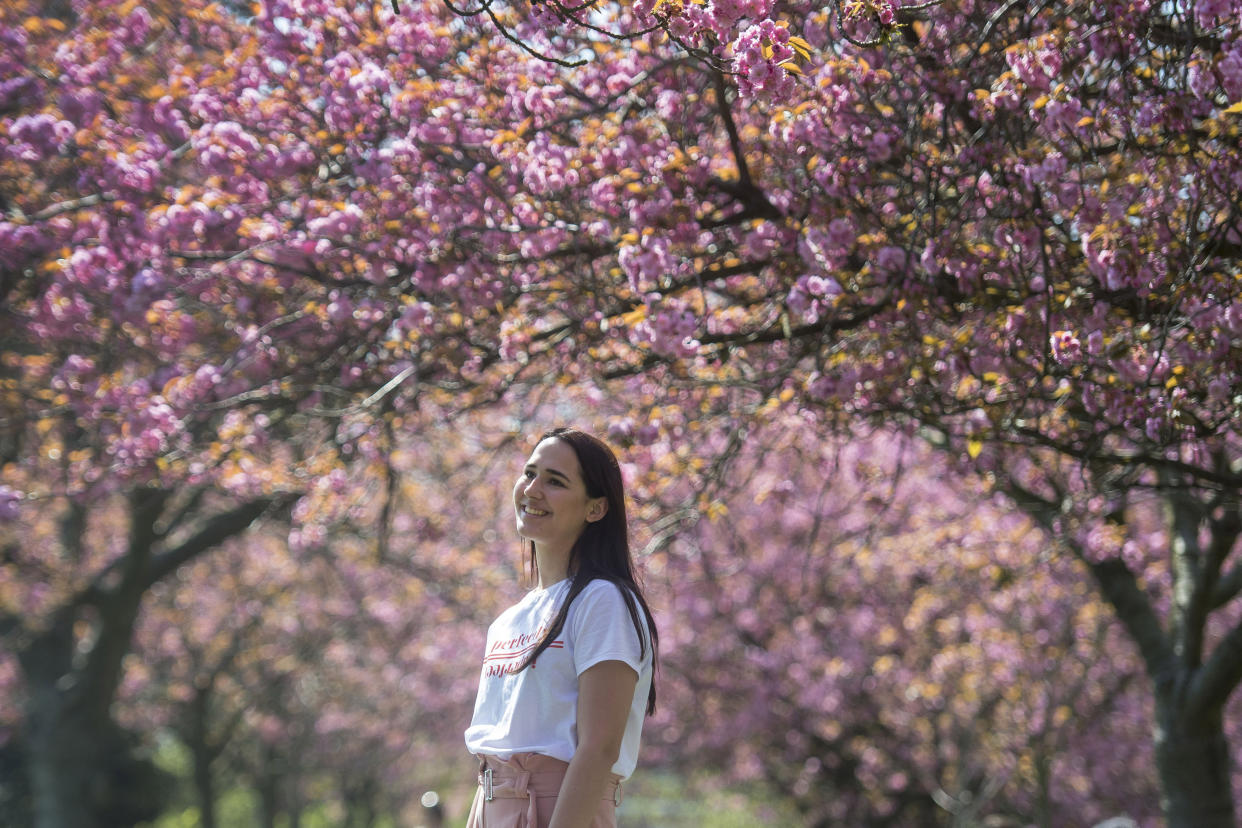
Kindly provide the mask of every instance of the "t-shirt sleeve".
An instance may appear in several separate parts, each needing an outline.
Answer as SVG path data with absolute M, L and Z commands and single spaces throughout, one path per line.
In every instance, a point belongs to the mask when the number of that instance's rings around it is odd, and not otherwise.
M 641 642 L 621 592 L 622 588 L 608 581 L 595 581 L 582 591 L 571 607 L 567 623 L 573 642 L 574 666 L 578 675 L 598 663 L 609 660 L 623 661 L 641 675 L 643 666 L 651 656 L 651 647 L 643 645 L 647 638 L 645 618 L 640 605 L 635 604 L 644 632 Z

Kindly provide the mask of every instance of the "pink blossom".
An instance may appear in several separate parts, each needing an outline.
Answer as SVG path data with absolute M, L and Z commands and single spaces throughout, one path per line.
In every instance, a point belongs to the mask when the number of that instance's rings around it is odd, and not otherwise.
M 1088 352 L 1092 355 L 1098 355 L 1103 352 L 1104 342 L 1103 332 L 1096 330 L 1088 334 L 1087 347 Z
M 1217 65 L 1217 70 L 1220 75 L 1222 88 L 1230 101 L 1235 102 L 1242 100 L 1242 39 L 1234 41 L 1225 53 Z
M 75 131 L 74 125 L 67 121 L 57 119 L 50 115 L 42 113 L 34 115 L 22 115 L 16 118 L 9 127 L 8 132 L 13 142 L 7 149 L 10 156 L 21 161 L 36 162 L 61 151 L 73 136 Z
M 0 523 L 12 522 L 17 519 L 20 513 L 20 506 L 22 499 L 22 493 L 7 485 L 0 485 Z
M 789 45 L 789 32 L 771 20 L 764 20 L 750 26 L 741 33 L 732 45 L 735 69 L 738 75 L 739 90 L 746 96 L 767 96 L 780 101 L 794 89 L 792 76 L 778 65 L 794 58 L 794 51 Z M 769 57 L 764 57 L 763 48 L 765 43 L 771 51 Z
M 1073 332 L 1061 330 L 1053 332 L 1050 337 L 1050 346 L 1054 360 L 1062 365 L 1077 361 L 1081 355 L 1081 343 Z
M 615 420 L 610 423 L 607 430 L 609 440 L 624 446 L 634 439 L 634 428 L 633 421 L 627 417 L 622 419 Z
M 847 249 L 853 246 L 856 236 L 856 232 L 854 227 L 848 219 L 838 217 L 831 220 L 827 226 L 827 237 L 830 243 L 841 249 Z
M 903 248 L 892 245 L 883 246 L 876 254 L 874 259 L 876 267 L 882 272 L 894 273 L 904 269 L 907 258 L 906 252 Z

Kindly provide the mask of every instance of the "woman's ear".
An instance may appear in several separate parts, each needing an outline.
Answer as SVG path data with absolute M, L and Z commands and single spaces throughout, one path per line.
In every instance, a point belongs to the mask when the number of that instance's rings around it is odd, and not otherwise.
M 608 508 L 607 497 L 593 498 L 588 505 L 587 516 L 587 522 L 595 522 L 602 518 L 607 512 Z

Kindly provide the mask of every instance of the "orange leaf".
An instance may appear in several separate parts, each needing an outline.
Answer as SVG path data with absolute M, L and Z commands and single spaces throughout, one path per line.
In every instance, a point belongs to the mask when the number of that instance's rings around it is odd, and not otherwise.
M 798 36 L 791 36 L 788 41 L 790 46 L 805 60 L 809 60 L 812 53 L 812 46 L 805 40 Z

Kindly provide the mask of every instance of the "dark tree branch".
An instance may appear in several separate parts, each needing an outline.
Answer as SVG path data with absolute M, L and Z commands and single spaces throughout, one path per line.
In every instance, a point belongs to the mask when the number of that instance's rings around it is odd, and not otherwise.
M 1224 504 L 1222 516 L 1211 521 L 1211 540 L 1206 556 L 1210 564 L 1219 570 L 1242 534 L 1242 505 L 1236 499 Z M 1215 650 L 1202 674 L 1196 680 L 1196 684 L 1215 685 L 1202 690 L 1209 697 L 1214 697 L 1223 692 L 1226 696 L 1236 685 L 1239 679 L 1223 675 L 1213 678 L 1216 672 L 1225 670 L 1216 662 L 1237 657 L 1238 653 L 1229 649 L 1242 647 L 1242 628 L 1235 628 Z M 1242 565 L 1236 564 L 1218 580 L 1205 581 L 1199 586 L 1205 606 L 1204 614 L 1229 602 L 1242 590 Z
M 1213 586 L 1209 600 L 1209 609 L 1216 609 L 1233 600 L 1242 590 L 1242 565 L 1234 564 Z
M 1068 547 L 1089 570 L 1103 596 L 1113 608 L 1118 618 L 1138 647 L 1148 673 L 1157 687 L 1166 687 L 1175 682 L 1179 673 L 1177 657 L 1150 601 L 1138 584 L 1133 572 L 1120 559 L 1112 558 L 1097 562 L 1089 560 L 1082 549 L 1062 532 L 1055 530 L 1055 517 L 1061 513 L 1057 505 L 1008 477 L 999 487 L 1024 511 Z
M 826 317 L 812 324 L 789 326 L 782 324 L 774 324 L 760 330 L 730 334 L 709 334 L 699 338 L 703 344 L 747 345 L 770 343 L 785 340 L 822 340 L 825 335 L 857 329 L 881 313 L 891 308 L 886 299 L 856 310 L 852 315 L 837 317 Z
M 1213 710 L 1223 706 L 1232 692 L 1242 680 L 1242 622 L 1239 622 L 1225 635 L 1204 664 L 1192 677 L 1187 694 L 1186 709 L 1189 714 Z
M 172 492 L 154 487 L 139 487 L 130 492 L 128 498 L 130 526 L 128 547 L 119 567 L 120 578 L 112 587 L 101 589 L 98 577 L 81 597 L 90 596 L 90 601 L 70 601 L 61 607 L 57 615 L 66 622 L 76 617 L 83 603 L 91 604 L 99 614 L 94 624 L 94 638 L 86 652 L 86 659 L 78 674 L 83 703 L 96 708 L 95 715 L 104 717 L 120 680 L 124 656 L 130 649 L 133 627 L 146 586 L 142 582 L 142 576 L 158 538 L 156 525 Z
M 740 136 L 729 105 L 724 74 L 718 69 L 713 69 L 713 78 L 717 107 L 725 127 L 739 179 L 735 182 L 719 180 L 714 181 L 715 186 L 742 205 L 742 210 L 732 215 L 700 223 L 706 228 L 735 225 L 751 219 L 773 219 L 781 217 L 781 213 L 768 199 L 761 189 L 754 184 Z
M 1203 637 L 1207 611 L 1207 595 L 1203 587 L 1205 581 L 1210 582 L 1215 580 L 1216 573 L 1210 571 L 1203 559 L 1198 538 L 1203 510 L 1188 491 L 1175 489 L 1166 492 L 1165 499 L 1170 529 L 1170 562 L 1173 574 L 1173 612 L 1171 633 L 1183 665 L 1192 671 L 1200 665 L 1203 654 Z
M 1183 474 L 1197 480 L 1218 485 L 1228 489 L 1242 489 L 1242 475 L 1230 470 L 1212 469 L 1165 456 L 1158 451 L 1125 453 L 1110 453 L 1056 440 L 1038 429 L 1014 426 L 1008 432 L 1026 438 L 1031 444 L 1051 449 L 1072 459 L 1087 463 L 1100 462 L 1115 466 L 1134 467 L 1141 466 Z
M 209 489 L 205 486 L 200 486 L 195 488 L 179 509 L 166 520 L 160 528 L 160 536 L 165 537 L 180 527 L 185 520 L 197 512 L 203 501 L 205 496 Z
M 291 506 L 296 499 L 295 495 L 279 495 L 270 497 L 257 498 L 211 518 L 192 536 L 178 546 L 161 553 L 152 558 L 145 571 L 144 582 L 147 587 L 153 585 L 202 553 L 245 531 L 252 523 L 267 512 Z
M 1148 672 L 1156 687 L 1162 688 L 1176 682 L 1179 672 L 1177 659 L 1159 619 L 1147 596 L 1139 585 L 1132 571 L 1119 559 L 1113 558 L 1100 562 L 1086 562 L 1103 596 L 1113 606 L 1118 618 L 1139 648 Z
M 19 615 L 5 611 L 0 611 L 0 641 L 6 640 L 11 636 L 20 634 L 25 628 Z

